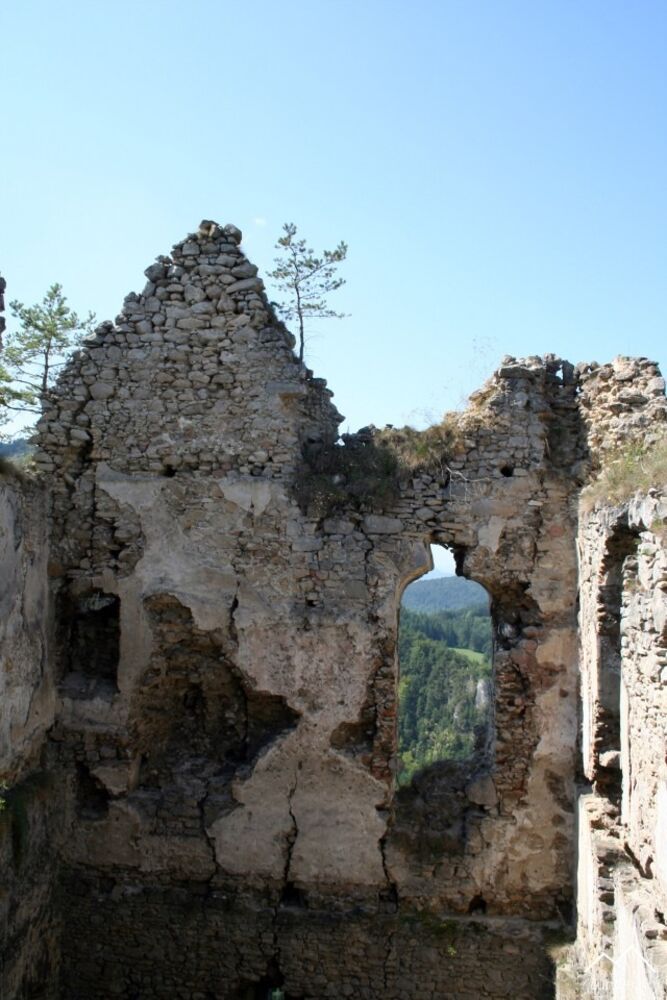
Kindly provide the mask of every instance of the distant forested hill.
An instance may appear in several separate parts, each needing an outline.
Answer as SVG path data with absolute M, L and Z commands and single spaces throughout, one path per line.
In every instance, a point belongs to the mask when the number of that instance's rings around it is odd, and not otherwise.
M 403 595 L 402 606 L 410 610 L 429 613 L 443 610 L 456 611 L 481 605 L 488 606 L 488 597 L 486 591 L 479 584 L 461 577 L 453 576 L 426 580 L 420 580 L 407 587 Z
M 407 588 L 402 599 L 399 635 L 400 680 L 399 685 L 399 754 L 402 766 L 398 783 L 405 784 L 421 769 L 441 760 L 463 761 L 472 754 L 479 734 L 486 732 L 491 715 L 491 670 L 492 636 L 488 597 L 484 587 L 460 577 L 442 577 L 418 581 Z
M 491 625 L 486 608 L 477 606 L 460 611 L 449 611 L 427 614 L 403 609 L 400 618 L 399 645 L 400 678 L 399 687 L 399 754 L 402 766 L 398 783 L 405 784 L 422 768 L 441 760 L 464 760 L 473 753 L 477 731 L 484 732 L 489 724 L 491 693 Z

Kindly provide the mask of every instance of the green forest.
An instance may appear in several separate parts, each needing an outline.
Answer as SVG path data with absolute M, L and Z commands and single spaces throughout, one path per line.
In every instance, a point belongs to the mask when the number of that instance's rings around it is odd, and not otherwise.
M 486 590 L 478 583 L 464 577 L 450 576 L 420 579 L 410 585 L 403 594 L 402 605 L 410 610 L 430 613 L 445 610 L 453 611 L 464 610 L 472 606 L 481 605 L 488 608 L 489 599 Z
M 408 784 L 416 772 L 429 765 L 441 760 L 464 760 L 472 755 L 475 744 L 475 731 L 488 725 L 491 699 L 477 698 L 479 681 L 486 681 L 485 689 L 490 688 L 492 640 L 489 614 L 486 606 L 477 605 L 460 611 L 414 612 L 403 605 L 400 618 L 399 645 L 400 678 L 399 685 L 399 753 L 402 765 L 398 784 Z

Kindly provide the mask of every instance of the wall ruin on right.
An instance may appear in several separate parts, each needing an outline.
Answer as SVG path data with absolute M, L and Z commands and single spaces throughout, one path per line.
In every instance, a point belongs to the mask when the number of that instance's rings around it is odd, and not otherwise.
M 625 386 L 623 358 L 611 365 L 589 372 L 589 387 L 599 390 L 601 380 L 608 382 L 607 404 L 596 412 L 589 428 L 593 462 L 603 469 L 598 481 L 582 493 L 579 504 L 578 545 L 582 780 L 579 794 L 576 903 L 576 942 L 558 969 L 558 1000 L 589 998 L 596 1000 L 655 1000 L 667 997 L 667 643 L 667 488 L 664 483 L 664 425 L 659 414 L 634 424 L 627 408 L 616 410 L 617 401 L 628 403 L 629 387 Z M 652 455 L 658 472 L 651 487 L 641 480 L 647 472 L 645 454 Z M 660 390 L 662 379 L 647 380 L 644 391 Z M 584 377 L 584 403 L 588 387 Z

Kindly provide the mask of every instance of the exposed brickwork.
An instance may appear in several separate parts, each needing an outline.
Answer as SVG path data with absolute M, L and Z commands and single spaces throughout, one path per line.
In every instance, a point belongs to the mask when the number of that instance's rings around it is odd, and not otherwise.
M 441 920 L 418 914 L 404 917 L 327 912 L 283 906 L 271 910 L 252 901 L 190 885 L 175 887 L 139 887 L 135 883 L 85 882 L 77 875 L 62 886 L 72 932 L 65 947 L 66 1000 L 105 1000 L 114 996 L 194 1000 L 204 997 L 243 1000 L 261 995 L 255 991 L 261 979 L 280 983 L 288 996 L 305 1000 L 346 997 L 386 1000 L 413 997 L 422 1000 L 475 1000 L 487 996 L 517 1000 L 549 1000 L 553 995 L 553 977 L 539 929 L 512 922 L 492 926 L 473 920 Z M 74 945 L 79 936 L 90 939 L 90 925 L 97 943 L 84 954 Z

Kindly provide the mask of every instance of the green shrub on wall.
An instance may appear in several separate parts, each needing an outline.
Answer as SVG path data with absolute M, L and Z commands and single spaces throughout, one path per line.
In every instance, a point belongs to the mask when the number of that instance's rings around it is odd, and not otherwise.
M 639 491 L 646 491 L 652 487 L 667 487 L 667 434 L 664 434 L 660 439 L 647 445 L 641 442 L 632 442 L 612 452 L 605 456 L 603 465 L 596 479 L 582 491 L 582 506 L 586 512 L 601 504 L 620 504 Z

